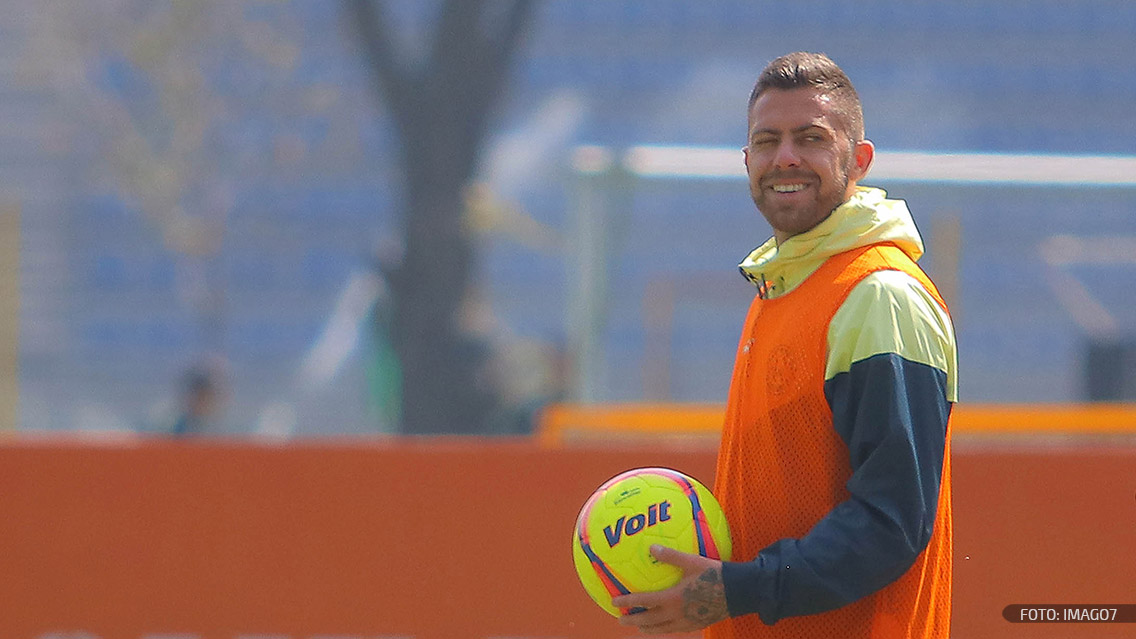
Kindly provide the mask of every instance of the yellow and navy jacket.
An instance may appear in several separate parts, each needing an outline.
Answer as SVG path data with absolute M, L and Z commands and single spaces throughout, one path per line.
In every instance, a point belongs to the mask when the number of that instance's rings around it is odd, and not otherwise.
M 951 319 L 935 287 L 914 262 L 923 254 L 922 242 L 904 201 L 888 199 L 881 189 L 858 188 L 853 197 L 819 225 L 778 245 L 771 240 L 751 253 L 739 267 L 759 289 L 739 343 L 714 487 L 731 527 L 735 561 L 724 564 L 723 579 L 731 619 L 707 629 L 707 637 L 867 637 L 883 639 L 948 637 L 950 606 L 951 550 L 949 415 L 957 396 L 956 353 Z

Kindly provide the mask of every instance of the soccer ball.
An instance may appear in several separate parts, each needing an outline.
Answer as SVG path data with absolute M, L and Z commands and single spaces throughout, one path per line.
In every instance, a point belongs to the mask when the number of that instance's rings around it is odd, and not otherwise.
M 708 489 L 696 480 L 678 471 L 664 468 L 640 468 L 621 473 L 601 485 L 587 500 L 580 511 L 573 536 L 574 564 L 582 585 L 593 600 L 607 612 L 617 617 L 632 611 L 618 609 L 611 605 L 611 597 L 623 594 L 663 590 L 677 584 L 682 576 L 682 569 L 658 561 L 651 556 L 649 548 L 654 544 L 725 561 L 731 558 L 731 542 L 727 523 L 720 506 Z

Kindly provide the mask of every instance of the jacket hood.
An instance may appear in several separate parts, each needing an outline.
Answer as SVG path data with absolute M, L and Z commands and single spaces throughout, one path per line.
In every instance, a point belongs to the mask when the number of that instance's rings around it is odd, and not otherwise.
M 905 201 L 897 199 L 888 199 L 885 190 L 868 187 L 857 187 L 851 198 L 833 211 L 831 215 L 815 227 L 804 233 L 791 237 L 779 246 L 772 237 L 748 255 L 739 265 L 742 274 L 759 288 L 759 295 L 765 298 L 775 298 L 790 291 L 802 282 L 831 256 L 868 245 L 889 242 L 894 244 L 916 262 L 924 252 L 923 243 Z

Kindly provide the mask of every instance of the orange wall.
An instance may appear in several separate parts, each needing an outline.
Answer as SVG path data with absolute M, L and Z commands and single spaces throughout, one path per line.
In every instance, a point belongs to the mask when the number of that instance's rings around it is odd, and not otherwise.
M 670 465 L 712 482 L 713 451 L 641 446 L 543 449 L 529 442 L 450 439 L 382 443 L 261 445 L 223 442 L 97 444 L 6 441 L 0 452 L 0 638 L 37 639 L 46 633 L 85 632 L 103 639 L 136 639 L 159 633 L 226 639 L 255 635 L 285 638 L 401 636 L 431 639 L 498 637 L 622 638 L 628 635 L 585 596 L 571 568 L 569 537 L 578 507 L 597 485 L 620 470 L 643 465 Z M 960 444 L 955 456 L 956 594 L 954 637 L 1132 637 L 1133 626 L 1010 625 L 1001 619 L 1001 608 L 1014 603 L 1136 603 L 1136 446 L 983 450 Z

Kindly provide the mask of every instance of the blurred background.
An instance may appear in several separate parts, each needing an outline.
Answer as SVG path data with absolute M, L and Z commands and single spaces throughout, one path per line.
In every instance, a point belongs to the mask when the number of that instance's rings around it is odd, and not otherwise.
M 923 265 L 947 293 L 957 325 L 964 402 L 1069 402 L 1136 397 L 1132 343 L 1136 328 L 1136 179 L 1131 158 L 1136 132 L 1136 4 L 1123 1 L 904 2 L 899 0 L 695 3 L 675 0 L 461 2 L 426 0 L 158 2 L 129 0 L 6 2 L 0 49 L 0 203 L 6 240 L 7 335 L 18 335 L 7 386 L 19 404 L 7 425 L 27 430 L 184 432 L 281 437 L 378 433 L 525 433 L 545 402 L 724 401 L 739 326 L 754 291 L 736 273 L 736 263 L 770 234 L 745 190 L 739 152 L 734 170 L 638 176 L 628 152 L 645 145 L 739 150 L 745 138 L 745 103 L 758 71 L 776 55 L 800 49 L 826 52 L 847 70 L 863 98 L 868 136 L 887 153 L 999 154 L 1006 166 L 1041 161 L 1039 172 L 1010 178 L 952 177 L 948 168 L 917 179 L 882 175 L 865 180 L 907 200 L 929 248 Z

